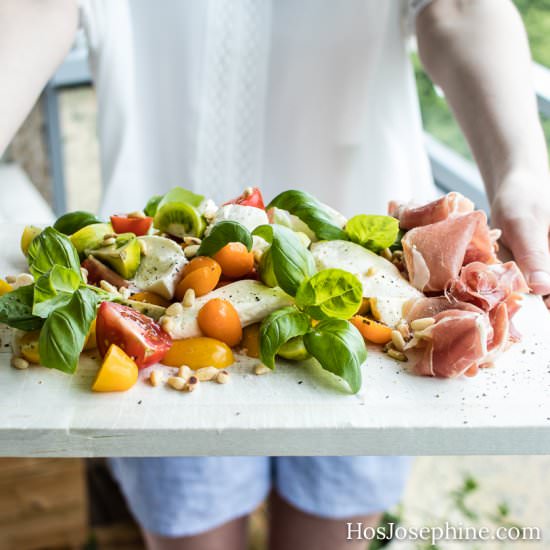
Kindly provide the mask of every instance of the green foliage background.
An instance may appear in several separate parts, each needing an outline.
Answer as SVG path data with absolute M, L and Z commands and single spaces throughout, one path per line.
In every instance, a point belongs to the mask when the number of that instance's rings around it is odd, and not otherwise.
M 468 145 L 461 131 L 451 113 L 444 98 L 438 94 L 435 88 L 421 66 L 418 57 L 415 53 L 412 57 L 420 100 L 421 110 L 425 129 L 441 141 L 467 158 L 472 159 Z M 534 60 L 550 68 L 550 0 L 513 0 L 520 12 L 525 23 Z M 541 118 L 542 123 L 548 145 L 550 149 L 550 118 Z

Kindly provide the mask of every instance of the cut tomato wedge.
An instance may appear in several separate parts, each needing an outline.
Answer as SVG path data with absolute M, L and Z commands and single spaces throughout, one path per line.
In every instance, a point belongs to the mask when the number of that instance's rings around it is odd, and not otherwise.
M 119 215 L 114 215 L 110 217 L 111 222 L 114 232 L 118 234 L 125 233 L 133 233 L 137 236 L 142 236 L 148 234 L 149 231 L 153 222 L 153 217 L 134 217 L 121 214 Z
M 96 324 L 96 334 L 97 346 L 101 355 L 105 356 L 111 344 L 116 344 L 129 356 L 134 359 L 140 369 L 160 361 L 166 355 L 172 344 L 172 339 L 155 321 L 127 306 L 110 302 L 102 302 L 98 309 Z
M 265 206 L 261 192 L 258 187 L 248 187 L 240 196 L 227 202 L 223 205 L 233 204 L 237 204 L 245 206 L 250 206 L 258 208 L 265 210 Z

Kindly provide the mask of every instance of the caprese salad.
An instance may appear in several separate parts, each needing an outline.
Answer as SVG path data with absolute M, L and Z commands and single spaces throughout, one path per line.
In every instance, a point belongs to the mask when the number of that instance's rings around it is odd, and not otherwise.
M 136 384 L 139 370 L 159 363 L 180 369 L 166 381 L 174 388 L 192 391 L 202 379 L 226 383 L 237 351 L 258 359 L 255 371 L 257 375 L 274 369 L 277 355 L 292 362 L 311 358 L 345 382 L 354 394 L 361 388 L 361 366 L 367 358 L 366 342 L 381 345 L 391 358 L 405 362 L 411 349 L 421 356 L 413 368 L 420 374 L 442 376 L 473 375 L 517 336 L 510 320 L 527 285 L 514 263 L 501 264 L 495 256 L 497 234 L 487 227 L 486 218 L 465 198 L 453 193 L 420 208 L 392 203 L 389 216 L 361 214 L 348 219 L 304 191 L 288 190 L 278 195 L 266 207 L 259 188 L 247 188 L 240 197 L 218 206 L 211 200 L 182 188 L 174 188 L 165 195 L 153 197 L 142 211 L 112 215 L 108 222 L 84 211 L 62 215 L 51 228 L 25 227 L 20 246 L 28 261 L 29 272 L 0 279 L 0 322 L 17 330 L 12 365 L 23 369 L 34 363 L 74 374 L 82 352 L 97 348 L 102 361 L 92 388 L 96 391 L 123 391 Z M 162 383 L 162 370 L 150 370 L 151 384 Z M 454 341 L 451 326 L 460 327 L 460 340 Z M 454 234 L 453 247 L 440 246 Z

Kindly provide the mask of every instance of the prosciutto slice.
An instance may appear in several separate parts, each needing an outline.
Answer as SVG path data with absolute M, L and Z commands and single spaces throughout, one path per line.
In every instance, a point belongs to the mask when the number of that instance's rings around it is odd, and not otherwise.
M 399 220 L 401 229 L 406 230 L 421 226 L 432 224 L 446 219 L 450 217 L 474 211 L 474 204 L 468 199 L 457 192 L 452 192 L 440 198 L 425 205 L 417 206 L 405 204 L 401 204 L 395 201 L 390 201 L 388 208 L 388 213 Z

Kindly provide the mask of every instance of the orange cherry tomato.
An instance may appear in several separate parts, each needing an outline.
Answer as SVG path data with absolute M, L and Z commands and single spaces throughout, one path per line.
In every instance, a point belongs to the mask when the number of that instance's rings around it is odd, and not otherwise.
M 392 329 L 385 325 L 363 316 L 355 315 L 350 321 L 359 331 L 365 340 L 378 344 L 385 344 L 391 340 Z
M 204 295 L 213 290 L 216 286 L 221 276 L 221 266 L 214 260 L 207 257 L 198 257 L 187 264 L 182 271 L 182 277 L 176 288 L 175 296 L 178 300 L 182 300 L 186 291 L 190 288 L 194 290 L 197 297 Z
M 138 378 L 138 368 L 135 362 L 120 348 L 113 343 L 109 348 L 106 354 L 92 386 L 92 390 L 98 392 L 126 391 L 132 387 L 136 382 Z
M 205 335 L 225 342 L 228 346 L 232 347 L 238 344 L 242 338 L 242 327 L 240 319 L 237 312 L 234 307 L 229 301 L 219 298 L 215 298 L 207 302 L 199 311 L 197 319 L 199 327 Z
M 256 323 L 248 326 L 243 329 L 243 336 L 241 342 L 241 346 L 248 357 L 258 358 L 260 355 L 260 324 Z
M 225 343 L 215 339 L 206 337 L 197 337 L 174 341 L 171 348 L 163 359 L 161 364 L 178 367 L 182 365 L 186 365 L 193 369 L 197 369 L 202 367 L 211 366 L 221 369 L 233 364 L 234 360 L 233 354 L 231 350 Z
M 224 276 L 232 278 L 236 278 L 241 277 L 251 272 L 254 266 L 254 257 L 252 252 L 247 250 L 246 246 L 239 242 L 227 244 L 216 253 L 213 257 L 220 265 Z
M 132 295 L 130 298 L 132 300 L 150 304 L 166 307 L 170 306 L 170 301 L 164 298 L 153 292 L 147 291 L 143 291 Z

